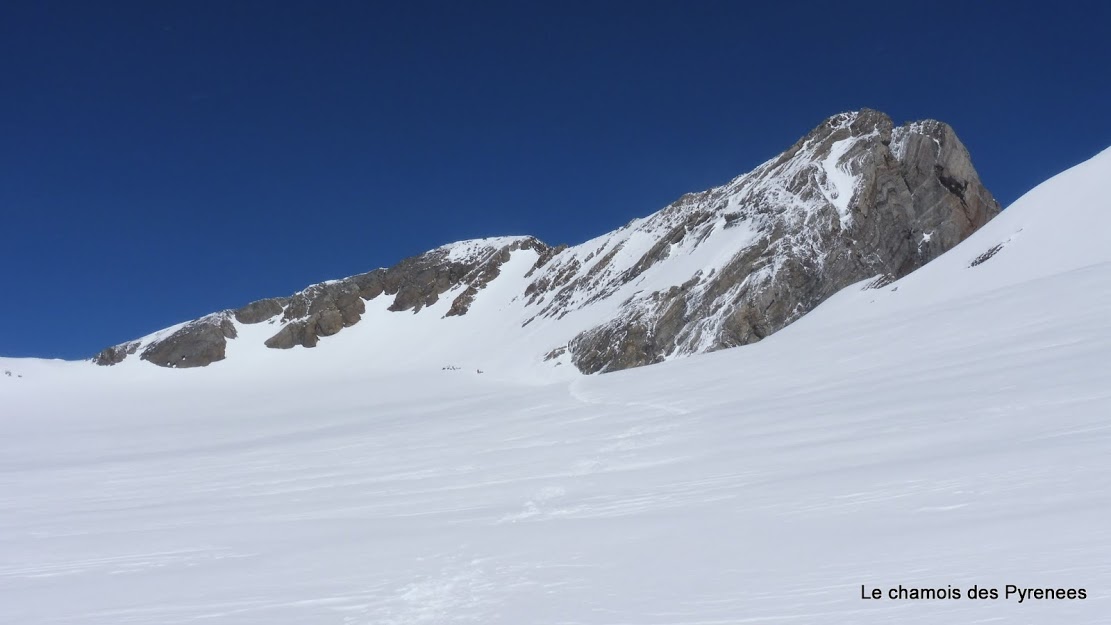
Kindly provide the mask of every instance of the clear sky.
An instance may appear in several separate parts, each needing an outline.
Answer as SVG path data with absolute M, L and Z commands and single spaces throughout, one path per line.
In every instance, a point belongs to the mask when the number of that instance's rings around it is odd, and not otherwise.
M 683 193 L 719 184 L 773 156 L 832 113 L 864 107 L 884 110 L 898 122 L 933 117 L 954 125 L 988 187 L 1005 205 L 1042 180 L 1111 146 L 1111 2 L 546 2 L 252 2 L 236 0 L 68 2 L 6 0 L 0 14 L 0 355 L 78 358 L 186 319 L 375 268 L 456 239 L 530 233 L 550 243 L 578 243 L 659 209 Z

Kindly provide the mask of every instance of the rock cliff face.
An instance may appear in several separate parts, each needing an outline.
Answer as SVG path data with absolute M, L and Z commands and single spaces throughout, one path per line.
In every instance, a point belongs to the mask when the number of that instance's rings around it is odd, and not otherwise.
M 841 288 L 872 277 L 878 285 L 908 274 L 961 241 L 999 212 L 999 206 L 980 182 L 966 150 L 949 126 L 932 120 L 896 126 L 883 113 L 865 110 L 831 117 L 781 155 L 720 187 L 686 196 L 650 216 L 576 247 L 550 247 L 529 236 L 460 242 L 439 248 L 387 268 L 312 286 L 289 297 L 263 300 L 196 320 L 174 330 L 109 348 L 94 357 L 96 364 L 115 365 L 132 355 L 166 367 L 204 366 L 224 358 L 227 341 L 237 338 L 236 327 L 267 322 L 277 327 L 264 346 L 277 349 L 311 346 L 363 320 L 368 301 L 391 297 L 387 312 L 417 314 L 436 307 L 426 324 L 467 315 L 477 298 L 499 297 L 496 323 L 505 325 L 506 336 L 542 336 L 534 346 L 538 355 L 566 355 L 585 373 L 612 371 L 757 341 L 796 320 Z M 498 281 L 507 262 L 519 254 L 528 254 L 528 270 Z M 495 281 L 509 285 L 488 296 L 485 288 Z M 445 296 L 451 304 L 435 306 Z

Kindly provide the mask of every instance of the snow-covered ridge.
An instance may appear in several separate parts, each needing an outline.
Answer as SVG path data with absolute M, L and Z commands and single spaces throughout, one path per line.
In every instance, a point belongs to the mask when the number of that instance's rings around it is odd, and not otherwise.
M 446 252 L 446 260 L 456 262 L 466 262 L 472 260 L 477 256 L 500 250 L 517 242 L 523 241 L 532 238 L 527 236 L 506 236 L 502 237 L 491 237 L 465 240 L 446 244 L 432 250 Z
M 407 311 L 421 320 L 413 341 L 434 343 L 413 351 L 458 361 L 457 351 L 504 349 L 506 359 L 528 364 L 547 358 L 551 367 L 569 363 L 584 372 L 611 371 L 757 341 L 789 324 L 844 286 L 879 274 L 899 278 L 956 244 L 998 212 L 998 207 L 978 179 L 963 147 L 950 128 L 933 120 L 897 127 L 882 113 L 864 110 L 832 116 L 780 155 L 721 186 L 685 196 L 657 212 L 580 245 L 554 248 L 528 236 L 482 238 L 448 244 L 390 267 L 313 286 L 292 296 L 259 302 L 162 332 L 155 340 L 108 349 L 96 358 L 102 364 L 116 364 L 134 355 L 171 367 L 203 366 L 225 359 L 229 342 L 257 341 L 253 349 L 315 347 L 321 342 L 356 340 L 348 328 L 369 321 L 375 332 L 396 333 L 394 314 Z

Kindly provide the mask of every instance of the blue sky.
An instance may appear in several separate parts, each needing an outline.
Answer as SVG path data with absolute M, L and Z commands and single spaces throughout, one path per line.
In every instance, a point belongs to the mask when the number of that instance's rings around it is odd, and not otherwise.
M 0 9 L 0 261 L 4 283 L 0 312 L 0 355 L 76 358 L 186 319 L 381 266 L 452 240 L 507 234 L 532 234 L 550 243 L 577 243 L 660 208 L 681 194 L 719 184 L 773 156 L 832 113 L 864 107 L 884 110 L 898 122 L 933 117 L 954 125 L 988 186 L 1005 205 L 1047 177 L 1111 145 L 1111 10 L 1105 2 L 742 3 L 738 2 L 232 2 L 202 0 L 187 2 L 5 2 Z

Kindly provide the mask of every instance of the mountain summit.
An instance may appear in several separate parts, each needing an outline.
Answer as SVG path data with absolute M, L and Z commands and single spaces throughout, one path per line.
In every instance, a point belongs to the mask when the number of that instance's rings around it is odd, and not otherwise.
M 280 350 L 312 348 L 332 342 L 350 356 L 391 366 L 513 366 L 519 362 L 571 364 L 584 373 L 613 371 L 758 341 L 791 323 L 846 286 L 867 279 L 879 287 L 909 273 L 947 251 L 999 213 L 999 205 L 981 183 L 964 146 L 948 125 L 931 119 L 897 126 L 883 113 L 867 109 L 829 117 L 783 153 L 722 186 L 684 196 L 658 212 L 579 245 L 552 247 L 532 237 L 506 237 L 465 241 L 443 246 L 383 269 L 311 286 L 290 296 L 257 301 L 237 309 L 218 312 L 99 352 L 93 359 L 99 365 L 118 365 L 134 356 L 160 366 L 176 368 L 205 366 L 228 358 L 284 358 Z

